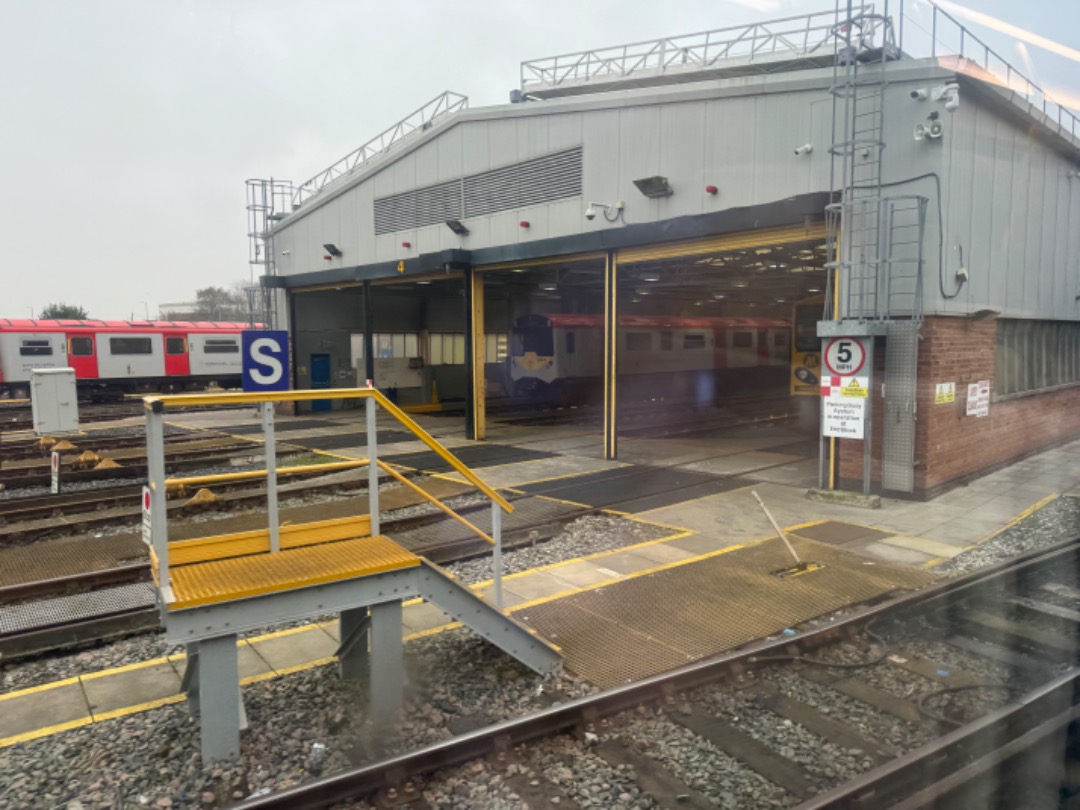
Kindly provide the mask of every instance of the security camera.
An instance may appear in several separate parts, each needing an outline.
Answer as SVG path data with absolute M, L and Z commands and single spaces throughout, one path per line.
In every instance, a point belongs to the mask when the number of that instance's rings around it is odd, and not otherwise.
M 911 91 L 910 95 L 912 99 L 920 101 L 924 101 L 928 99 L 930 94 L 926 88 L 920 88 Z
M 959 105 L 959 97 L 956 95 L 951 95 L 945 104 L 945 108 L 949 113 L 954 112 L 958 109 Z
M 794 149 L 794 154 L 797 156 L 801 156 L 810 154 L 812 152 L 813 148 L 812 144 L 808 143 Z
M 286 249 L 281 251 L 281 255 L 284 256 L 289 256 L 291 251 Z
M 590 204 L 585 211 L 585 218 L 590 221 L 596 218 L 597 212 L 594 206 Z
M 969 273 L 967 267 L 959 267 L 956 271 L 956 277 L 957 281 L 962 283 L 969 280 Z

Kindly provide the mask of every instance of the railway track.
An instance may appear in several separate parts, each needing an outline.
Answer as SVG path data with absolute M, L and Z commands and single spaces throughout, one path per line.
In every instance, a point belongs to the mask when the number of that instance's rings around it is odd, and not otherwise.
M 319 808 L 362 800 L 376 807 L 427 807 L 422 794 L 433 773 L 461 782 L 460 767 L 480 758 L 466 773 L 501 770 L 503 783 L 533 806 L 579 807 L 569 782 L 540 784 L 530 756 L 547 741 L 560 736 L 578 749 L 564 757 L 598 762 L 661 807 L 715 807 L 704 786 L 685 783 L 679 756 L 659 754 L 660 747 L 634 743 L 633 727 L 643 725 L 657 738 L 669 727 L 689 736 L 756 775 L 781 805 L 801 809 L 891 807 L 990 807 L 994 791 L 1016 788 L 1030 799 L 1042 787 L 1053 797 L 1075 796 L 1080 787 L 1069 781 L 1066 751 L 1069 727 L 1080 718 L 1080 663 L 1075 641 L 1080 623 L 1080 583 L 1076 572 L 1080 542 L 1076 540 L 889 600 L 814 629 L 758 643 L 657 676 L 469 732 L 434 744 L 239 804 L 242 809 Z M 745 715 L 767 716 L 776 726 L 797 726 L 815 738 L 827 762 L 831 751 L 854 752 L 870 766 L 852 779 L 820 762 L 792 760 L 781 743 L 747 732 Z M 877 722 L 851 720 L 877 714 L 918 733 L 902 751 L 866 731 Z M 908 679 L 914 688 L 907 697 L 880 688 L 870 676 L 885 670 Z M 948 663 L 912 653 L 922 643 L 953 651 Z M 819 696 L 816 706 L 791 684 L 810 684 Z M 998 679 L 970 674 L 982 665 L 1007 675 Z M 729 796 L 728 806 L 757 806 L 748 796 Z M 733 712 L 715 711 L 717 705 L 741 706 Z M 715 772 L 731 774 L 731 766 L 717 765 Z M 1045 628 L 1048 621 L 1060 627 L 1057 635 Z M 854 646 L 861 661 L 849 660 Z

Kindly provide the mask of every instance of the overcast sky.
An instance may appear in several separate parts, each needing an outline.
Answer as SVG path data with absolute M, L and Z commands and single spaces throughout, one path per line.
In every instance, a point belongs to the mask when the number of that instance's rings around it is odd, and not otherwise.
M 95 318 L 155 317 L 158 303 L 191 300 L 196 288 L 248 279 L 244 180 L 272 176 L 302 182 L 445 89 L 467 94 L 473 107 L 504 102 L 517 82 L 519 61 L 558 53 L 716 28 L 832 7 L 829 0 L 439 0 L 305 0 L 0 0 L 5 32 L 0 68 L 0 317 L 26 317 L 51 301 L 84 305 Z M 1063 0 L 966 0 L 966 5 L 1080 50 L 1080 12 Z M 1080 97 L 1080 64 L 1030 45 L 1031 68 L 1044 83 Z M 1018 67 L 1025 63 L 1015 39 L 970 23 Z

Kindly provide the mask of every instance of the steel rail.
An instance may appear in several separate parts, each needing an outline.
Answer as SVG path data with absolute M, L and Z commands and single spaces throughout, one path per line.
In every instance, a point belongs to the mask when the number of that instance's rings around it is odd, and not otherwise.
M 1034 551 L 983 570 L 895 598 L 836 621 L 827 626 L 788 637 L 763 641 L 629 684 L 497 724 L 293 788 L 244 801 L 235 806 L 237 810 L 310 810 L 385 791 L 407 790 L 406 779 L 461 764 L 480 757 L 496 756 L 521 743 L 577 729 L 593 730 L 602 719 L 730 676 L 737 676 L 754 665 L 756 660 L 816 648 L 881 616 L 898 611 L 932 609 L 937 602 L 995 583 L 998 579 L 1042 568 L 1080 551 L 1080 537 L 1045 549 Z M 1064 675 L 1046 688 L 1063 688 Z M 945 738 L 955 740 L 960 732 L 954 732 Z M 1004 709 L 986 717 L 998 717 Z

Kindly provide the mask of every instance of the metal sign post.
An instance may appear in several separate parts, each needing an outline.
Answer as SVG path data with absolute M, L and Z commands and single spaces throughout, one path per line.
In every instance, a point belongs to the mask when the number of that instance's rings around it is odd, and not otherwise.
M 872 463 L 872 401 L 873 337 L 839 337 L 824 340 L 822 352 L 823 364 L 821 423 L 822 436 L 863 440 L 863 494 L 870 494 Z

